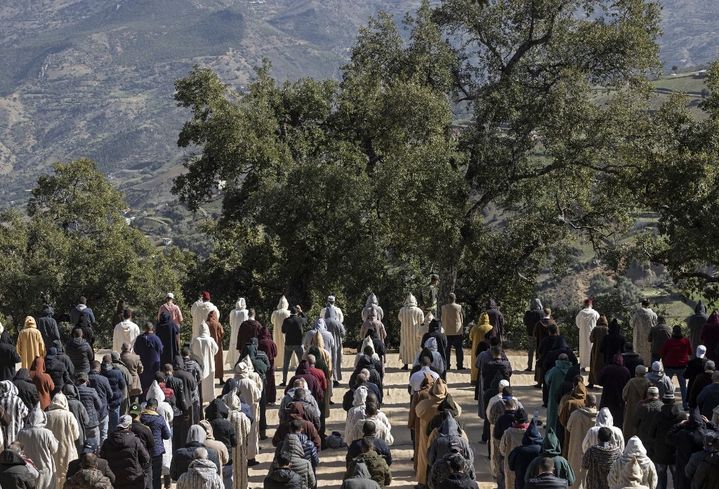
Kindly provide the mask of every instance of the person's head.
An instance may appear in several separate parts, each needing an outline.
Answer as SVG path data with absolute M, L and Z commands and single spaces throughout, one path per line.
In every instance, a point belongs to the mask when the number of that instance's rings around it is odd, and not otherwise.
M 295 388 L 303 388 L 304 386 L 304 384 L 303 379 L 297 379 L 293 382 L 292 387 Z
M 129 352 L 131 349 L 131 347 L 129 343 L 127 342 L 123 342 L 121 346 L 121 350 L 124 354 L 124 352 Z
M 647 308 L 650 306 L 650 301 L 647 299 L 643 299 L 641 302 L 641 306 Z
M 129 414 L 133 420 L 133 421 L 137 419 L 141 414 L 142 410 L 139 404 L 132 404 L 129 410 Z
M 705 364 L 704 368 L 705 372 L 713 373 L 716 369 L 715 362 L 711 360 L 708 360 Z
M 567 354 L 566 353 L 562 353 L 558 356 L 558 360 L 563 361 L 567 361 L 569 358 Z
M 211 295 L 209 291 L 204 291 L 201 293 L 201 297 L 202 301 L 207 302 L 211 300 Z
M 197 447 L 193 452 L 193 459 L 197 460 L 198 459 L 207 459 L 208 457 L 208 452 L 206 448 L 202 447 Z
M 132 318 L 133 316 L 133 310 L 129 308 L 125 308 L 123 311 L 123 319 L 128 320 Z
M 298 311 L 296 307 L 295 306 L 291 306 L 293 307 L 290 307 L 290 314 L 293 315 L 297 315 Z
M 298 419 L 293 419 L 290 423 L 290 432 L 293 433 L 297 434 L 302 432 L 304 426 L 302 421 Z
M 254 308 L 250 308 L 248 311 L 248 317 L 254 319 L 256 315 L 256 312 Z
M 501 346 L 501 339 L 498 337 L 491 337 L 489 343 L 490 347 L 499 346 Z
M 509 386 L 507 386 L 503 388 L 501 392 L 503 397 L 511 398 L 513 394 L 512 388 Z
M 573 387 L 575 387 L 579 385 L 581 383 L 583 383 L 583 378 L 581 375 L 577 375 L 573 377 L 572 381 Z
M 95 360 L 91 362 L 91 370 L 96 372 L 101 370 L 101 364 L 99 361 Z
M 595 395 L 593 394 L 588 394 L 585 398 L 585 402 L 584 403 L 586 408 L 595 408 L 597 405 L 597 399 Z
M 366 401 L 365 409 L 365 413 L 369 418 L 369 416 L 373 416 L 377 414 L 379 410 L 378 405 L 376 398 L 372 399 L 369 397 L 373 394 L 369 394 Z
M 374 352 L 374 350 L 373 346 L 368 345 L 363 348 L 363 353 L 368 356 L 372 356 Z
M 24 448 L 21 442 L 16 440 L 9 445 L 8 450 L 10 450 L 18 454 L 22 454 Z
M 669 391 L 668 391 L 663 394 L 662 399 L 662 403 L 670 405 L 675 403 L 675 397 L 673 392 Z
M 682 328 L 681 325 L 674 325 L 672 331 L 672 336 L 675 338 L 682 338 L 683 336 Z
M 172 376 L 173 372 L 173 366 L 170 364 L 168 363 L 163 366 L 163 370 L 166 376 Z
M 132 424 L 132 420 L 130 416 L 126 415 L 122 415 L 124 416 L 121 416 L 119 421 L 117 425 L 117 430 L 125 430 L 129 429 L 130 425 Z
M 82 372 L 76 375 L 76 380 L 78 384 L 84 384 L 88 382 L 88 376 L 86 373 Z
M 186 346 L 185 346 L 181 348 L 181 354 L 183 357 L 184 358 L 189 358 L 190 356 L 190 348 Z
M 87 303 L 87 298 L 84 296 L 80 296 L 79 299 L 79 304 L 86 305 Z
M 356 378 L 357 380 L 357 384 L 360 385 L 365 383 L 368 382 L 369 378 L 368 374 L 362 371 L 361 372 L 357 374 Z M 365 370 L 367 369 L 362 369 Z
M 370 451 L 373 447 L 369 440 L 365 439 L 366 438 L 361 438 L 359 442 L 359 446 L 361 451 L 361 453 L 366 453 Z
M 432 358 L 426 355 L 424 355 L 420 357 L 420 365 L 424 367 L 430 367 L 432 363 Z
M 497 346 L 494 346 L 490 348 L 490 353 L 494 359 L 500 358 L 501 356 L 501 351 L 502 353 L 501 347 Z
M 547 307 L 544 307 L 543 310 L 545 318 L 547 318 L 551 317 L 551 312 L 552 314 L 551 308 Z
M 662 371 L 662 367 L 660 362 L 658 361 L 654 361 L 651 366 L 652 373 L 653 372 L 660 372 Z
M 369 382 L 370 377 L 370 373 L 368 369 L 364 368 L 362 370 L 361 368 L 360 374 L 364 375 Z
M 82 338 L 83 336 L 83 334 L 82 329 L 78 328 L 76 328 L 72 330 L 72 336 L 75 338 Z
M 165 382 L 165 375 L 163 371 L 158 371 L 155 373 L 154 380 L 157 381 L 159 385 L 160 384 Z
M 559 331 L 557 325 L 555 324 L 551 324 L 547 327 L 547 331 L 550 336 L 557 336 Z
M 217 311 L 213 310 L 211 310 L 208 314 L 207 318 L 205 319 L 208 321 L 213 321 L 217 320 Z
M 436 274 L 431 274 L 430 279 L 430 283 L 433 285 L 435 285 L 439 283 L 439 276 Z
M 627 342 L 626 344 L 625 342 L 624 349 L 625 353 L 630 353 L 634 352 L 634 350 L 633 343 L 629 342 Z
M 82 453 L 81 464 L 82 468 L 87 469 L 93 469 L 97 468 L 97 455 L 94 453 Z
M 450 293 L 448 296 L 450 302 L 452 303 L 456 302 L 456 295 L 454 293 Z
M 651 400 L 654 400 L 659 399 L 659 389 L 656 387 L 652 386 L 647 389 L 647 398 Z
M 153 323 L 149 321 L 147 321 L 146 323 L 145 321 L 144 330 L 145 332 L 149 333 L 153 332 L 155 327 Z
M 307 357 L 308 364 L 313 367 L 316 363 L 316 359 L 315 355 L 311 354 L 308 354 Z
M 598 436 L 598 441 L 601 443 L 606 443 L 611 441 L 612 437 L 612 430 L 609 428 L 604 426 L 599 428 L 597 436 Z
M 277 467 L 282 468 L 289 468 L 291 464 L 291 459 L 290 455 L 285 452 L 279 452 L 276 457 L 275 460 Z
M 637 365 L 635 368 L 635 376 L 638 377 L 644 377 L 646 374 L 647 370 L 645 366 L 643 365 Z
M 368 420 L 370 421 L 365 421 L 362 428 L 363 432 L 363 436 L 365 436 L 372 437 L 376 435 L 376 425 L 374 421 Z
M 462 473 L 466 470 L 466 465 L 464 457 L 458 453 L 454 453 L 448 457 L 448 464 L 450 473 Z
M 155 411 L 158 406 L 158 402 L 157 399 L 153 398 L 151 398 L 147 400 L 146 405 L 146 409 Z
M 109 354 L 105 354 L 107 355 L 103 355 L 102 359 L 102 363 L 109 364 L 113 363 L 112 362 L 112 356 Z
M 666 318 L 663 316 L 658 316 L 657 321 L 658 324 L 665 325 L 666 323 Z
M 165 297 L 165 302 L 168 303 L 172 302 L 174 299 L 174 294 L 170 292 L 168 292 Z
M 555 466 L 553 458 L 548 457 L 541 457 L 539 463 L 537 467 L 537 475 L 549 473 L 554 473 Z

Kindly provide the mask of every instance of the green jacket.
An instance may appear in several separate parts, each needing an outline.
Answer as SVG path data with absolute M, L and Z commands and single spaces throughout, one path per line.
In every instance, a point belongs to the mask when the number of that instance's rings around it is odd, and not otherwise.
M 561 456 L 561 447 L 554 430 L 550 428 L 547 433 L 543 441 L 542 450 L 536 458 L 529 465 L 525 473 L 525 483 L 537 476 L 537 466 L 539 465 L 541 458 L 546 457 L 554 459 L 555 468 L 555 476 L 566 480 L 569 486 L 573 485 L 576 479 L 574 471 L 567 460 Z
M 356 465 L 360 462 L 364 462 L 371 475 L 372 480 L 378 483 L 380 487 L 384 489 L 385 487 L 390 485 L 392 481 L 392 477 L 390 469 L 385 460 L 372 449 L 365 453 L 361 454 L 349 463 L 344 479 L 347 479 L 354 476 Z

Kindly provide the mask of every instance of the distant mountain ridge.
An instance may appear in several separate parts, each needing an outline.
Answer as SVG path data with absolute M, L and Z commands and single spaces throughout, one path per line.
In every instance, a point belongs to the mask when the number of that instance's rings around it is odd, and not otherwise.
M 265 56 L 273 61 L 273 74 L 283 80 L 305 76 L 336 77 L 340 66 L 345 62 L 359 27 L 382 8 L 399 17 L 417 8 L 419 0 L 73 0 L 7 0 L 0 3 L 0 115 L 0 183 L 3 187 L 0 207 L 24 198 L 39 174 L 52 162 L 87 156 L 97 161 L 101 169 L 121 182 L 131 201 L 142 202 L 144 193 L 159 188 L 166 194 L 183 154 L 176 146 L 176 138 L 185 115 L 172 101 L 173 82 L 187 73 L 194 63 L 212 67 L 228 82 L 239 86 L 248 83 L 254 67 Z M 719 42 L 719 2 L 700 0 L 665 0 L 662 56 L 668 66 L 699 65 L 715 58 Z

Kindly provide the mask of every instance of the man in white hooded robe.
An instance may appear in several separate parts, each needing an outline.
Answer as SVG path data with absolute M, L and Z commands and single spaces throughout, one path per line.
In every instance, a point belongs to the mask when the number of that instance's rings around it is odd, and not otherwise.
M 636 309 L 630 321 L 630 325 L 633 332 L 633 344 L 634 350 L 644 361 L 644 365 L 651 365 L 652 361 L 651 342 L 648 341 L 651 329 L 658 324 L 658 316 L 650 307 L 650 302 L 647 300 L 643 300 L 640 307 Z
M 259 452 L 259 422 L 260 416 L 259 409 L 259 405 L 262 394 L 262 381 L 258 374 L 255 373 L 251 361 L 248 357 L 244 357 L 235 367 L 235 379 L 237 382 L 237 393 L 242 402 L 250 406 L 252 417 L 258 421 L 251 424 L 247 448 L 248 466 L 256 465 L 256 456 Z
M 54 455 L 59 447 L 58 441 L 51 431 L 46 428 L 47 422 L 46 414 L 38 405 L 30 412 L 24 428 L 19 431 L 17 439 L 22 445 L 26 454 L 33 462 L 39 473 L 39 477 L 36 484 L 36 489 L 56 489 L 57 481 L 56 477 L 57 469 L 55 462 Z
M 404 305 L 400 310 L 398 316 L 401 325 L 400 336 L 400 361 L 403 365 L 404 370 L 408 370 L 408 364 L 413 363 L 420 350 L 420 344 L 422 335 L 421 330 L 425 317 L 423 312 L 417 305 L 417 299 L 410 293 L 405 301 Z
M 369 315 L 370 311 L 374 310 L 376 312 L 376 316 L 379 321 L 382 321 L 383 317 L 384 317 L 383 310 L 378 304 L 378 300 L 377 296 L 372 292 L 368 297 L 366 301 L 365 307 L 363 309 L 361 314 L 363 322 L 366 320 Z
M 332 335 L 334 343 L 333 349 L 330 353 L 333 364 L 333 384 L 336 388 L 342 379 L 342 348 L 344 336 L 346 335 L 346 330 L 343 324 L 344 318 L 341 309 L 335 306 L 335 297 L 329 295 L 327 305 L 321 312 L 320 317 L 323 318 L 328 332 Z M 327 342 L 324 348 L 328 348 Z
M 232 425 L 235 432 L 236 444 L 232 449 L 232 453 L 231 457 L 233 461 L 232 468 L 232 489 L 248 489 L 248 449 L 251 427 L 251 423 L 245 414 L 241 412 L 241 401 L 235 389 L 227 394 L 222 398 L 229 410 L 228 419 Z
M 277 348 L 277 354 L 275 358 L 282 360 L 284 358 L 285 340 L 282 330 L 282 325 L 285 319 L 290 316 L 289 303 L 283 294 L 277 305 L 277 309 L 271 314 L 271 321 L 273 328 L 273 340 Z M 290 368 L 296 368 L 296 360 L 293 355 L 290 361 Z
M 209 292 L 203 291 L 200 298 L 191 306 L 192 326 L 192 338 L 196 337 L 200 335 L 202 323 L 207 320 L 210 312 L 215 311 L 217 320 L 220 321 L 220 314 L 219 309 L 210 301 L 211 297 Z
M 225 358 L 225 364 L 231 369 L 233 369 L 239 358 L 239 351 L 233 346 L 236 345 L 240 326 L 243 322 L 249 319 L 249 312 L 247 308 L 245 299 L 241 297 L 236 303 L 235 309 L 230 312 L 229 319 L 231 331 L 230 334 L 230 347 Z
M 67 399 L 65 395 L 61 393 L 56 393 L 46 413 L 47 422 L 46 428 L 52 432 L 58 442 L 58 448 L 54 453 L 54 459 L 56 470 L 57 489 L 62 488 L 65 482 L 68 466 L 70 462 L 78 458 L 76 446 L 76 442 L 80 435 L 79 427 L 75 416 L 70 412 Z
M 194 354 L 202 360 L 201 366 L 202 368 L 201 383 L 202 399 L 208 403 L 215 398 L 214 388 L 215 366 L 215 356 L 219 350 L 219 347 L 214 339 L 210 336 L 209 327 L 206 322 L 202 322 L 200 335 L 194 338 L 191 343 L 191 349 Z
M 587 298 L 584 302 L 584 308 L 580 310 L 575 319 L 575 322 L 578 329 L 579 359 L 583 371 L 589 369 L 591 358 L 590 360 L 592 344 L 591 345 L 590 336 L 592 331 L 596 325 L 600 315 L 597 311 L 592 308 L 592 300 Z

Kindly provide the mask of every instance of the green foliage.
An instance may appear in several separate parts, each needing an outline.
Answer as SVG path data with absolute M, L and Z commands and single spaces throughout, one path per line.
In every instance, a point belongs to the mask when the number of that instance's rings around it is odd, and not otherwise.
M 54 164 L 54 174 L 42 176 L 33 190 L 26 217 L 15 211 L 6 212 L 1 216 L 0 237 L 0 284 L 0 313 L 12 318 L 12 326 L 21 326 L 25 316 L 40 312 L 44 297 L 49 297 L 58 314 L 68 312 L 76 304 L 79 296 L 85 295 L 98 320 L 100 337 L 107 339 L 112 327 L 111 320 L 117 300 L 123 299 L 136 310 L 139 317 L 153 320 L 165 291 L 179 291 L 188 263 L 187 255 L 172 247 L 163 253 L 144 235 L 127 224 L 123 216 L 126 205 L 121 195 L 98 171 L 91 161 L 79 160 L 74 162 Z

